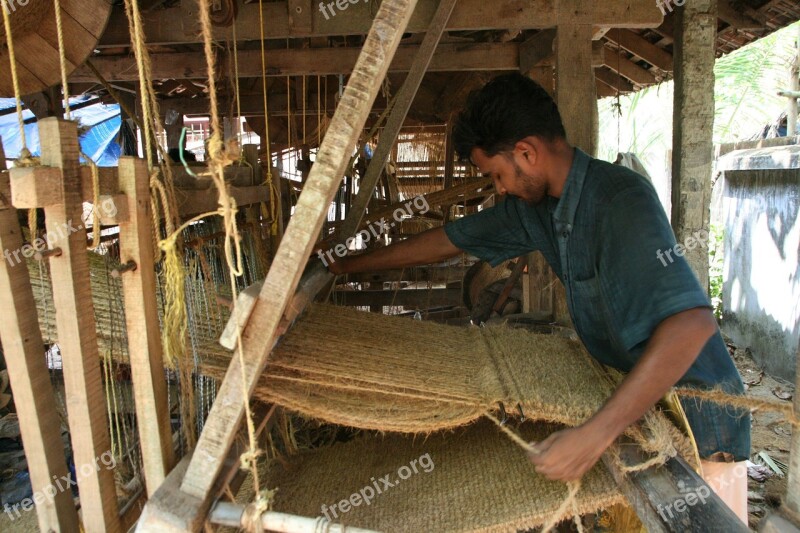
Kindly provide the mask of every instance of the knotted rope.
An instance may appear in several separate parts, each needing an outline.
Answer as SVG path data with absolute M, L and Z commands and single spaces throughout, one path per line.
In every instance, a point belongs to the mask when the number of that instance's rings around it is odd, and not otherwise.
M 567 482 L 568 494 L 557 510 L 553 514 L 549 520 L 542 528 L 542 533 L 547 533 L 553 529 L 567 512 L 568 508 L 572 510 L 573 520 L 579 533 L 584 531 L 577 506 L 577 494 L 581 487 L 581 480 Z M 500 430 L 512 440 L 517 445 L 530 454 L 535 454 L 539 452 L 534 446 L 527 442 L 497 419 L 491 414 L 487 412 L 486 417 L 496 424 Z

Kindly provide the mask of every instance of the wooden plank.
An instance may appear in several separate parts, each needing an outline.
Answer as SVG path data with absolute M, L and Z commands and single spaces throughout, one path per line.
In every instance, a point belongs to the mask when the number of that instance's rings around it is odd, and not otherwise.
M 268 355 L 278 338 L 278 329 L 287 306 L 292 298 L 329 206 L 338 187 L 369 112 L 416 3 L 412 0 L 383 0 L 366 41 L 360 58 L 340 101 L 288 227 L 266 279 L 260 297 L 260 301 L 242 334 L 242 357 L 233 357 L 180 488 L 180 493 L 210 504 L 214 482 L 223 466 L 224 459 L 231 446 L 244 413 L 243 402 L 249 398 L 266 363 Z M 182 509 L 170 509 L 171 513 L 180 514 Z
M 544 60 L 554 55 L 554 45 L 556 36 L 556 32 L 555 28 L 550 28 L 541 31 L 524 42 L 520 44 L 519 57 L 519 65 L 521 73 L 526 74 L 534 67 Z
M 667 72 L 673 72 L 673 58 L 668 52 L 651 43 L 639 35 L 627 29 L 611 29 L 606 35 L 607 39 L 654 66 Z
M 532 2 L 520 0 L 498 0 L 492 3 L 481 0 L 459 0 L 445 31 L 471 31 L 514 28 L 525 29 L 542 29 L 557 26 L 553 1 Z M 368 32 L 373 16 L 368 3 L 360 2 L 327 21 L 318 8 L 313 9 L 313 31 L 305 34 L 293 32 L 289 22 L 287 2 L 263 2 L 264 20 L 269 21 L 265 28 L 265 39 L 283 39 L 293 37 L 318 37 L 336 35 L 362 35 Z M 592 19 L 596 25 L 610 27 L 641 28 L 656 27 L 662 22 L 663 15 L 654 2 L 632 2 L 628 0 L 610 0 L 600 3 L 588 3 Z M 173 21 L 182 20 L 179 6 L 163 10 L 154 10 L 143 15 L 147 44 L 199 43 L 202 39 L 196 35 L 184 35 L 183 29 Z M 107 29 L 97 47 L 126 47 L 130 45 L 127 20 L 121 7 L 114 7 Z M 244 41 L 260 39 L 258 2 L 240 5 L 237 30 L 238 38 Z M 407 28 L 408 32 L 425 32 L 433 18 L 436 6 L 432 1 L 420 4 Z M 214 37 L 219 40 L 229 39 L 229 28 L 216 28 Z
M 618 91 L 624 93 L 634 91 L 634 86 L 626 79 L 617 74 L 605 69 L 597 69 L 595 72 L 596 79 L 614 91 Z
M 54 47 L 39 35 L 36 33 L 31 33 L 24 37 L 25 54 L 17 52 L 16 57 L 18 63 L 26 68 L 35 76 L 39 79 L 45 81 L 49 81 L 54 72 L 60 72 L 60 66 L 58 49 Z M 76 66 L 68 61 L 67 68 L 68 72 L 72 71 Z
M 78 518 L 71 491 L 54 491 L 53 480 L 68 476 L 59 416 L 53 405 L 55 399 L 46 362 L 35 302 L 26 265 L 22 262 L 15 262 L 7 255 L 0 266 L 0 300 L 6 303 L 6 312 L 0 323 L 0 338 L 3 344 L 4 356 L 14 397 L 33 493 L 47 496 L 41 501 L 36 501 L 39 529 L 43 531 L 70 532 L 78 530 Z M 16 212 L 7 201 L 0 205 L 0 249 L 12 253 L 23 248 L 23 240 Z M 9 172 L 0 171 L 0 197 L 9 195 Z M 0 167 L 5 169 L 5 159 L 0 142 Z
M 287 4 L 289 32 L 294 34 L 307 35 L 313 31 L 313 13 L 314 9 L 313 4 L 310 0 L 288 0 Z
M 399 306 L 423 309 L 444 306 L 458 306 L 463 305 L 461 288 L 447 288 L 443 289 L 404 289 L 395 291 L 387 290 L 341 291 L 334 291 L 331 298 L 337 305 L 348 306 L 368 306 L 372 305 L 385 306 Z
M 603 461 L 649 533 L 671 533 L 721 531 L 736 533 L 745 533 L 749 530 L 736 515 L 692 469 L 684 460 L 678 457 L 668 460 L 663 466 L 625 475 L 619 468 L 614 459 L 607 452 L 603 457 Z M 637 445 L 622 444 L 619 457 L 628 465 L 640 464 L 648 458 Z
M 145 160 L 122 156 L 119 163 L 119 175 L 120 187 L 127 198 L 130 216 L 129 221 L 119 224 L 120 252 L 120 263 L 135 262 L 137 269 L 122 274 L 122 281 L 133 388 L 144 470 L 144 477 L 148 496 L 152 496 L 163 481 L 175 462 L 170 424 L 157 303 L 156 298 L 155 262 L 152 241 L 153 234 L 148 170 Z
M 396 97 L 395 103 L 391 111 L 381 134 L 380 139 L 366 172 L 359 185 L 359 191 L 353 202 L 350 213 L 336 234 L 337 240 L 341 242 L 355 234 L 360 226 L 370 200 L 392 152 L 398 135 L 416 95 L 422 80 L 432 58 L 456 3 L 456 0 L 440 0 L 435 14 L 413 61 L 411 69 Z
M 690 236 L 709 227 L 713 146 L 712 129 L 708 125 L 713 124 L 715 112 L 714 89 L 714 74 L 717 20 L 715 0 L 694 0 L 676 12 L 674 98 L 672 179 L 672 214 L 671 221 L 677 242 L 683 242 Z M 708 291 L 708 253 L 702 249 L 687 250 L 685 258 L 697 276 L 703 289 Z
M 753 31 L 756 30 L 767 30 L 767 21 L 765 16 L 758 17 L 762 20 L 757 20 L 740 11 L 732 6 L 728 0 L 718 0 L 718 18 L 722 20 L 737 30 Z
M 612 97 L 617 95 L 616 91 L 604 83 L 603 83 L 598 79 L 596 83 L 597 94 L 599 98 Z
M 341 48 L 272 49 L 266 57 L 267 77 L 348 74 L 352 71 L 361 49 L 357 47 Z M 442 44 L 435 53 L 429 67 L 429 72 L 494 71 L 513 71 L 519 67 L 519 45 L 515 43 L 475 43 L 467 46 L 463 44 Z M 205 60 L 202 52 L 153 53 L 153 75 L 155 79 L 180 77 L 198 79 L 205 79 Z M 138 79 L 135 60 L 128 55 L 120 56 L 98 56 L 91 60 L 107 81 L 132 81 Z M 239 78 L 261 77 L 262 70 L 260 52 L 256 50 L 239 50 Z M 399 48 L 390 68 L 390 72 L 406 72 L 410 70 L 414 59 L 420 47 L 416 45 L 407 45 Z M 92 82 L 96 80 L 94 74 L 84 65 L 70 75 L 70 80 L 76 82 Z M 218 69 L 227 72 L 230 58 L 222 57 Z
M 210 211 L 215 211 L 218 207 L 218 195 L 215 189 L 194 190 L 184 189 L 177 189 L 176 192 L 180 216 L 184 217 Z M 264 185 L 254 185 L 256 186 L 236 187 L 231 187 L 229 193 L 236 201 L 237 206 L 241 207 L 256 204 L 262 202 L 269 202 L 269 188 Z
M 626 58 L 616 54 L 613 50 L 605 55 L 604 65 L 616 73 L 620 74 L 629 80 L 639 85 L 645 86 L 652 85 L 657 83 L 657 79 L 652 73 Z
M 51 248 L 61 248 L 61 256 L 49 258 L 59 344 L 63 359 L 63 372 L 75 465 L 80 474 L 78 478 L 84 527 L 89 532 L 120 531 L 116 493 L 113 472 L 106 468 L 95 468 L 100 457 L 110 452 L 110 442 L 104 389 L 100 367 L 90 283 L 85 230 L 72 226 L 73 222 L 81 220 L 82 210 L 78 156 L 77 124 L 47 117 L 39 122 L 42 145 L 42 165 L 60 168 L 63 174 L 61 186 L 64 204 L 45 207 L 46 225 Z

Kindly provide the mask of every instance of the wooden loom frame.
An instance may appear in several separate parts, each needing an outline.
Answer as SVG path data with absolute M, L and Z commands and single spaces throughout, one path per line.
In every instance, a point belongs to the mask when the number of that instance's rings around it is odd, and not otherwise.
M 416 0 L 385 0 L 393 26 L 383 28 L 385 42 L 366 50 L 373 64 L 362 54 L 315 167 L 273 266 L 243 334 L 249 392 L 241 390 L 239 359 L 234 358 L 195 453 L 175 468 L 165 408 L 164 383 L 160 376 L 161 352 L 151 279 L 141 273 L 152 270 L 152 257 L 147 258 L 150 238 L 146 168 L 142 160 L 122 159 L 118 173 L 103 170 L 100 193 L 113 195 L 120 209 L 112 223 L 120 224 L 121 261 L 133 260 L 140 268 L 123 277 L 128 323 L 129 331 L 142 331 L 137 349 L 130 349 L 148 492 L 151 500 L 140 524 L 140 530 L 199 530 L 220 484 L 237 468 L 238 451 L 232 441 L 243 415 L 242 396 L 248 397 L 274 343 L 330 276 L 318 267 L 301 281 L 299 276 L 322 221 L 322 215 L 340 182 L 346 160 L 387 69 Z M 5 346 L 15 392 L 32 398 L 25 407 L 31 415 L 21 428 L 32 457 L 43 459 L 30 466 L 34 487 L 44 487 L 63 467 L 63 454 L 45 405 L 49 380 L 41 359 L 42 349 L 29 282 L 26 290 L 24 276 L 4 266 L 0 271 L 0 295 L 11 294 L 17 314 L 14 323 L 0 323 L 0 334 L 5 339 L 17 337 L 22 341 Z M 64 364 L 76 365 L 68 391 L 82 402 L 72 424 L 89 426 L 81 459 L 98 457 L 109 437 L 102 422 L 106 412 L 97 409 L 98 374 L 96 345 L 93 341 L 93 319 L 78 316 L 91 305 L 84 231 L 61 242 L 62 256 L 51 258 L 61 283 L 57 289 L 62 318 L 57 319 L 60 340 L 65 330 Z M 45 167 L 11 170 L 11 191 L 0 174 L 0 248 L 19 247 L 21 242 L 14 208 L 44 207 L 48 214 L 48 230 L 76 213 L 82 199 L 91 200 L 89 175 L 77 167 L 77 138 L 74 125 L 47 118 L 41 122 Z M 85 498 L 84 513 L 91 516 L 87 531 L 116 531 L 127 528 L 140 510 L 134 506 L 121 515 L 109 498 L 108 476 L 100 473 L 80 485 Z M 409 80 L 403 87 L 389 130 L 402 122 L 432 53 L 447 19 L 444 12 L 455 0 L 442 0 L 409 75 Z M 558 31 L 588 46 L 591 27 L 588 15 L 573 0 L 558 0 Z M 64 496 L 38 508 L 41 527 L 58 531 L 71 529 L 78 515 Z M 577 81 L 592 64 L 584 48 L 558 48 L 559 74 Z M 574 128 L 589 96 L 583 83 L 581 92 L 565 93 L 562 110 Z M 345 222 L 343 231 L 358 227 L 364 201 L 357 198 L 352 218 Z M 590 143 L 585 127 L 572 133 L 578 145 Z M 269 412 L 259 418 L 259 429 L 267 423 Z M 250 191 L 255 197 L 267 195 L 258 190 Z M 629 490 L 625 492 L 640 511 Z M 384 136 L 390 145 L 394 136 Z M 380 175 L 369 169 L 367 176 Z

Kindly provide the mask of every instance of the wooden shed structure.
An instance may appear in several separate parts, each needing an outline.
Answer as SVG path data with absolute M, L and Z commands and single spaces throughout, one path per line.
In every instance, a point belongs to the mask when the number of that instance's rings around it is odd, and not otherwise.
M 315 257 L 318 249 L 363 246 L 351 238 L 374 221 L 395 216 L 393 227 L 368 245 L 379 246 L 473 212 L 493 202 L 492 182 L 455 157 L 451 136 L 454 118 L 469 94 L 498 73 L 518 71 L 534 79 L 555 96 L 571 143 L 593 154 L 598 137 L 597 98 L 636 91 L 670 78 L 675 80 L 672 223 L 678 241 L 708 227 L 713 147 L 714 59 L 800 19 L 800 5 L 794 0 L 494 0 L 343 0 L 316 3 L 304 0 L 32 0 L 28 3 L 1 0 L 5 14 L 0 47 L 0 96 L 17 98 L 21 124 L 23 107 L 35 115 L 41 140 L 40 160 L 16 153 L 12 170 L 0 172 L 0 249 L 22 252 L 0 266 L 0 295 L 11 311 L 0 323 L 0 338 L 16 404 L 34 496 L 41 531 L 120 531 L 199 531 L 214 524 L 280 531 L 343 531 L 337 525 L 268 510 L 269 493 L 257 491 L 259 452 L 272 432 L 292 433 L 284 408 L 311 412 L 327 391 L 324 375 L 359 400 L 373 368 L 354 363 L 351 374 L 305 367 L 288 347 L 280 365 L 272 359 L 297 323 L 307 324 L 308 336 L 337 333 L 300 316 L 318 299 L 373 311 L 455 322 L 468 317 L 462 305 L 499 312 L 521 277 L 518 310 L 567 328 L 570 322 L 562 286 L 538 253 L 496 271 L 467 261 L 334 279 Z M 718 497 L 678 518 L 658 510 L 704 484 L 683 458 L 663 459 L 664 466 L 629 474 L 608 456 L 603 476 L 593 481 L 600 495 L 606 482 L 620 490 L 603 503 L 626 501 L 650 531 L 680 531 L 687 515 L 697 530 L 743 528 Z M 134 153 L 124 153 L 117 168 L 81 166 L 78 124 L 58 118 L 66 111 L 61 86 L 67 95 L 89 95 L 93 102 L 119 103 Z M 80 516 L 70 491 L 52 489 L 54 480 L 69 478 L 55 398 L 64 398 L 74 466 L 93 466 L 73 473 L 80 491 Z M 798 435 L 785 505 L 791 517 L 800 514 Z M 480 523 L 485 530 L 519 530 L 544 524 L 524 514 Z M 206 139 L 204 163 L 187 161 L 184 138 L 190 123 L 198 124 L 197 138 Z M 250 506 L 237 505 L 233 495 L 243 482 L 242 464 L 253 467 L 256 491 Z M 418 419 L 440 419 L 436 409 L 461 398 L 439 392 L 429 403 L 420 402 Z M 109 452 L 138 466 L 123 474 L 101 467 L 97 459 Z M 556 519 L 604 507 L 588 498 L 575 507 L 544 510 Z M 699 249 L 686 254 L 702 283 L 708 285 L 708 258 Z M 627 463 L 643 462 L 649 449 L 639 441 L 619 452 Z M 400 398 L 418 394 L 409 383 L 378 383 Z M 351 426 L 380 430 L 354 407 Z M 299 381 L 308 386 L 294 396 L 281 386 Z M 74 221 L 84 218 L 84 203 L 93 204 L 87 222 L 72 231 Z M 422 198 L 427 209 L 412 211 L 414 198 Z M 465 407 L 452 420 L 473 420 Z M 22 210 L 31 210 L 27 223 L 20 224 Z M 353 329 L 361 322 L 343 312 Z M 44 213 L 44 233 L 36 233 Z

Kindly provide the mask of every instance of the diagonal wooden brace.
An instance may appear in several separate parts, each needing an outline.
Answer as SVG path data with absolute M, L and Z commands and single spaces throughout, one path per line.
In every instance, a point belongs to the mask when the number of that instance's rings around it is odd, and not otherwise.
M 279 334 L 279 327 L 290 299 L 293 295 L 333 197 L 340 183 L 351 154 L 415 6 L 416 0 L 384 0 L 379 9 L 358 61 L 326 135 L 265 282 L 260 298 L 266 304 L 257 306 L 242 336 L 242 357 L 235 356 L 229 367 L 177 494 L 183 508 L 174 508 L 164 517 L 164 509 L 148 503 L 138 527 L 139 531 L 195 530 L 199 528 L 198 515 L 207 512 L 215 483 L 244 415 L 244 402 L 248 401 Z

